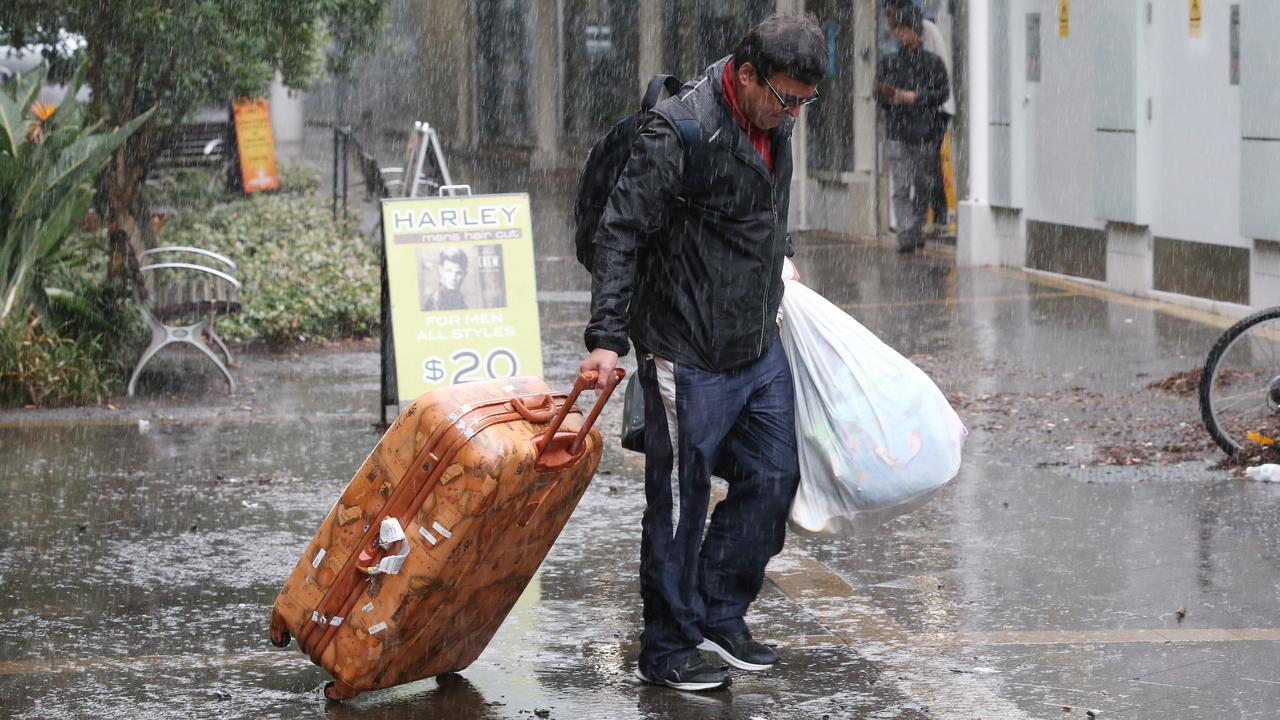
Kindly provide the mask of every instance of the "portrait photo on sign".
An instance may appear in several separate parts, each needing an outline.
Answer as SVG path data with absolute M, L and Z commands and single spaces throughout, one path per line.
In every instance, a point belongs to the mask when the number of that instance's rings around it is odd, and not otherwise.
M 486 245 L 432 245 L 419 248 L 416 253 L 421 311 L 458 311 L 506 307 L 506 293 L 502 246 L 498 244 Z

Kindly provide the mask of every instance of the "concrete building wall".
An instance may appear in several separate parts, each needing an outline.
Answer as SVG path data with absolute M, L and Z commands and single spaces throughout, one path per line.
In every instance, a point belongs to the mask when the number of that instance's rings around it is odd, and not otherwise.
M 1280 236 L 1280 216 L 1273 198 L 1274 179 L 1280 178 L 1279 126 L 1274 89 L 1280 82 L 1280 55 L 1270 30 L 1280 25 L 1280 4 L 1263 0 L 1201 0 L 1199 20 L 1192 20 L 1189 4 L 1143 0 L 974 0 L 967 13 L 988 24 L 971 37 L 987 37 L 980 64 L 966 57 L 967 71 L 984 64 L 989 91 L 966 98 L 988 122 L 986 132 L 972 131 L 973 153 L 983 153 L 990 175 L 970 190 L 960 228 L 958 257 L 962 263 L 1018 266 L 1072 276 L 1138 295 L 1152 295 L 1235 314 L 1280 301 L 1280 243 L 1270 242 L 1270 232 Z

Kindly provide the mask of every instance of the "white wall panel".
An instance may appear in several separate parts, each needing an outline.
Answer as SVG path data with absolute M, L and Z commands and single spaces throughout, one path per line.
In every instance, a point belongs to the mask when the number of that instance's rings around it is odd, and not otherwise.
M 1095 196 L 1097 213 L 1101 219 L 1139 224 L 1146 224 L 1141 195 L 1139 167 L 1141 152 L 1139 136 L 1145 129 L 1145 113 L 1139 113 L 1139 106 L 1145 104 L 1142 82 L 1140 58 L 1143 45 L 1141 17 L 1146 3 L 1139 0 L 1095 0 L 1089 5 L 1097 12 L 1093 35 L 1095 61 L 1098 71 L 1091 76 L 1094 85 L 1095 159 Z
M 1280 24 L 1280 3 L 1275 0 L 1241 0 L 1241 77 L 1240 81 L 1241 117 L 1240 232 L 1247 237 L 1272 240 L 1280 239 L 1280 204 L 1277 200 L 1280 177 L 1280 54 L 1276 31 Z
M 1201 36 L 1190 38 L 1187 8 L 1180 4 L 1153 3 L 1152 23 L 1149 31 L 1152 43 L 1151 86 L 1153 98 L 1151 178 L 1153 185 L 1151 228 L 1155 236 L 1244 247 L 1250 242 L 1239 234 L 1240 148 L 1240 88 L 1230 85 L 1230 3 L 1223 0 L 1202 0 Z M 1271 53 L 1280 58 L 1280 47 L 1271 46 Z
M 1096 74 L 1093 44 L 1095 13 L 1090 3 L 1077 1 L 1071 4 L 1070 31 L 1068 38 L 1059 37 L 1057 0 L 1024 0 L 1021 14 L 1015 21 L 1015 28 L 1026 34 L 1027 13 L 1040 13 L 1040 82 L 1025 82 L 1027 158 L 1027 214 L 1030 219 L 1089 228 L 1100 228 L 1101 224 L 1096 218 L 1094 191 L 1094 78 Z M 1026 78 L 1025 48 L 1016 71 Z

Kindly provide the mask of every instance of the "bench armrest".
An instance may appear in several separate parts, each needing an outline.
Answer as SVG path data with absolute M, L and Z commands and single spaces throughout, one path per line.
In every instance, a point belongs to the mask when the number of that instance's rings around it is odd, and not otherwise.
M 139 270 L 144 272 L 165 269 L 176 268 L 193 270 L 210 274 L 215 276 L 229 283 L 237 290 L 241 288 L 240 282 L 230 275 L 218 270 L 201 265 L 191 263 L 175 262 L 168 262 L 166 263 L 159 263 L 142 266 Z
M 146 256 L 164 253 L 193 253 L 212 258 L 225 264 L 233 270 L 237 268 L 236 264 L 228 258 L 218 253 L 200 248 L 188 246 L 163 246 L 143 251 L 142 256 Z

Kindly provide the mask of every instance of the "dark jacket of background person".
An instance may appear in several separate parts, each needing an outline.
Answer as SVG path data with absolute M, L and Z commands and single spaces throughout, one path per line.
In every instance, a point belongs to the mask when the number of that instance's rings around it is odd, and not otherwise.
M 639 351 L 717 373 L 757 360 L 778 337 L 776 317 L 783 293 L 781 265 L 791 246 L 786 230 L 792 166 L 791 135 L 795 119 L 788 117 L 771 132 L 773 173 L 734 122 L 725 100 L 722 82 L 727 57 L 684 86 L 680 93 L 657 104 L 654 118 L 635 142 L 630 160 L 607 205 L 595 241 L 592 317 L 585 334 L 588 349 L 604 348 L 625 355 L 630 334 Z M 697 119 L 703 141 L 705 177 L 693 180 L 699 187 L 686 188 L 683 152 L 672 118 L 679 102 Z M 637 242 L 665 226 L 668 230 L 643 248 Z
M 945 66 L 941 58 L 924 50 L 910 50 L 905 48 L 882 59 L 877 71 L 876 86 L 886 85 L 918 93 L 915 104 L 889 104 L 880 97 L 880 105 L 885 109 L 887 136 L 889 140 L 917 143 L 937 140 L 945 125 L 939 122 L 938 109 L 949 98 L 949 83 Z

